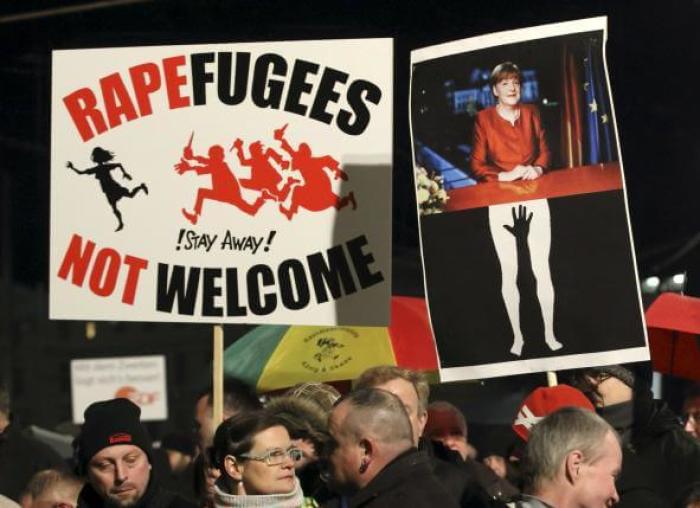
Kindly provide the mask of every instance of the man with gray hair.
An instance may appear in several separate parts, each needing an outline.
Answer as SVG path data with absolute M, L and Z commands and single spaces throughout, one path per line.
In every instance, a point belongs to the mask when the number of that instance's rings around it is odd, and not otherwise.
M 407 506 L 417 508 L 438 506 L 448 508 L 456 508 L 458 504 L 433 475 L 428 456 L 418 452 L 413 445 L 413 430 L 404 406 L 398 397 L 387 391 L 372 389 L 360 389 L 341 399 L 332 412 L 329 419 L 329 429 L 333 442 L 328 451 L 332 488 L 346 497 L 344 506 L 349 508 L 364 507 Z
M 520 508 L 595 508 L 612 506 L 620 500 L 615 487 L 615 480 L 621 469 L 622 455 L 619 438 L 613 428 L 595 413 L 575 407 L 567 407 L 550 414 L 532 428 L 525 453 L 525 463 L 528 479 L 528 493 L 515 505 Z

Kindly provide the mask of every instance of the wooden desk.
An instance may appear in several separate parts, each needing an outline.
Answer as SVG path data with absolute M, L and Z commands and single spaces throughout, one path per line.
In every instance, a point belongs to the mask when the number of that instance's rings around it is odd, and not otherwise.
M 448 191 L 449 198 L 445 211 L 455 211 L 513 202 L 556 197 L 621 189 L 623 185 L 619 163 L 613 162 L 602 164 L 555 170 L 550 172 L 535 180 L 527 181 L 503 182 L 487 182 Z

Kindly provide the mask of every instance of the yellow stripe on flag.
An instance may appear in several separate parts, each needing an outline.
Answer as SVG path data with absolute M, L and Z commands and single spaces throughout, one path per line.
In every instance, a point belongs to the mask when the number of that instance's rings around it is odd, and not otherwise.
M 311 381 L 323 382 L 354 379 L 369 367 L 396 363 L 387 329 L 383 327 L 335 327 L 291 326 L 271 356 L 258 381 L 258 390 L 266 391 L 288 387 L 300 382 Z

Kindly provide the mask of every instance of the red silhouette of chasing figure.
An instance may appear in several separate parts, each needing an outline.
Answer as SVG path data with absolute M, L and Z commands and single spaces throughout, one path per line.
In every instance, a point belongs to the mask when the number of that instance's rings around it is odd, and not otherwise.
M 271 159 L 278 164 L 283 170 L 289 168 L 289 162 L 283 159 L 282 156 L 270 147 L 263 151 L 263 145 L 261 141 L 255 141 L 248 146 L 250 157 L 245 159 L 243 148 L 243 141 L 238 137 L 232 145 L 231 150 L 235 149 L 240 165 L 250 167 L 251 175 L 249 179 L 239 179 L 240 185 L 246 188 L 260 191 L 266 190 L 276 198 L 279 202 L 283 202 L 287 197 L 293 185 L 301 181 L 294 178 L 288 178 L 280 189 L 278 185 L 282 182 L 283 178 L 280 174 L 270 162 Z
M 333 207 L 339 210 L 350 204 L 354 211 L 357 207 L 353 192 L 349 192 L 347 196 L 343 197 L 337 196 L 333 191 L 330 178 L 325 169 L 328 168 L 332 173 L 335 179 L 341 178 L 347 181 L 348 175 L 339 168 L 339 162 L 330 156 L 314 157 L 308 144 L 303 142 L 299 144 L 298 149 L 294 150 L 284 136 L 288 124 L 274 131 L 274 138 L 281 143 L 281 148 L 291 156 L 291 168 L 299 171 L 304 179 L 304 184 L 293 188 L 289 208 L 281 202 L 278 208 L 290 221 L 300 207 L 310 211 L 320 211 Z
M 182 208 L 182 214 L 191 224 L 196 225 L 201 214 L 203 205 L 205 200 L 212 200 L 230 204 L 247 214 L 254 216 L 268 199 L 274 199 L 273 195 L 265 189 L 261 189 L 261 195 L 252 203 L 247 202 L 242 196 L 239 181 L 225 160 L 225 152 L 223 147 L 219 145 L 212 145 L 208 151 L 208 157 L 194 155 L 192 148 L 193 133 L 190 138 L 188 145 L 183 149 L 183 155 L 179 163 L 174 166 L 178 174 L 182 174 L 188 171 L 195 171 L 198 175 L 211 174 L 212 188 L 200 188 L 197 193 L 196 201 L 192 213 Z M 198 163 L 193 165 L 191 161 Z
M 117 206 L 118 201 L 124 197 L 133 198 L 140 190 L 148 195 L 148 189 L 145 183 L 142 183 L 131 190 L 124 187 L 115 180 L 111 173 L 115 169 L 120 169 L 125 179 L 132 180 L 132 178 L 125 170 L 121 163 L 117 162 L 110 162 L 114 157 L 113 153 L 100 147 L 95 147 L 92 152 L 91 158 L 97 165 L 93 167 L 83 170 L 76 169 L 70 160 L 65 166 L 80 175 L 94 175 L 99 182 L 103 193 L 104 193 L 111 207 L 114 214 L 118 220 L 118 225 L 115 231 L 120 231 L 124 226 L 122 215 Z

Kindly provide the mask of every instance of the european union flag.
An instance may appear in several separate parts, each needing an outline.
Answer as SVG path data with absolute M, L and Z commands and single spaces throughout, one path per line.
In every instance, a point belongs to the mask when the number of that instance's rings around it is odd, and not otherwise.
M 603 79 L 605 75 L 601 58 L 602 52 L 598 47 L 597 39 L 591 39 L 587 45 L 584 61 L 585 82 L 584 89 L 587 111 L 586 115 L 588 136 L 587 143 L 587 164 L 596 164 L 613 160 L 615 153 L 612 137 L 611 124 L 612 120 L 610 110 L 606 84 Z

